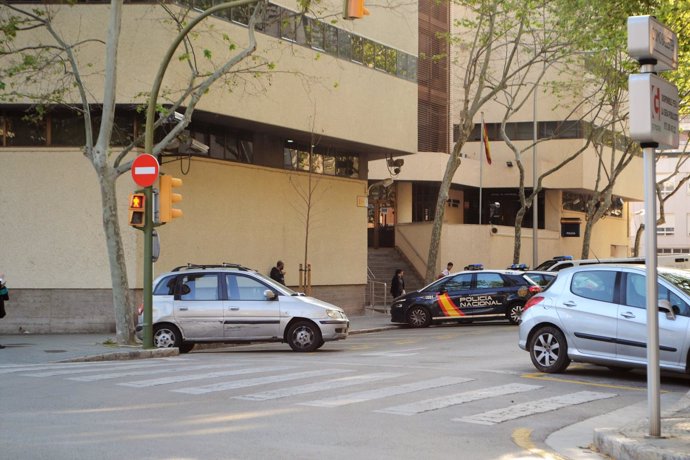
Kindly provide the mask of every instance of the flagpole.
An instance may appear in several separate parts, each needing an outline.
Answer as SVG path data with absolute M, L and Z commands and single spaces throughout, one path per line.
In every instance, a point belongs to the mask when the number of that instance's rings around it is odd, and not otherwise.
M 483 178 L 483 154 L 482 149 L 484 149 L 484 123 L 483 112 L 481 112 L 480 135 L 480 149 L 479 153 L 480 161 L 480 167 L 479 190 L 479 225 L 483 224 L 482 223 L 482 190 L 483 186 L 482 182 Z

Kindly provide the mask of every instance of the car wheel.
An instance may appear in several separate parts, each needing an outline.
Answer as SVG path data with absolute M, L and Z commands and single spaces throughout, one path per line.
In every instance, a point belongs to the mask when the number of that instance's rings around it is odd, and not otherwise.
M 179 352 L 182 353 L 189 353 L 193 349 L 195 345 L 194 343 L 186 342 L 182 342 L 179 348 Z
M 323 342 L 320 330 L 315 324 L 309 321 L 297 321 L 289 328 L 287 336 L 287 342 L 294 351 L 303 352 L 309 352 L 314 351 L 320 347 L 323 343 Z
M 155 325 L 153 329 L 153 345 L 157 348 L 167 348 L 180 347 L 182 343 L 181 335 L 178 328 L 172 325 L 163 324 L 165 325 Z
M 539 329 L 532 337 L 530 344 L 530 355 L 533 365 L 540 371 L 546 373 L 559 373 L 565 371 L 570 362 L 567 352 L 567 342 L 562 332 L 556 328 L 551 326 L 547 326 Z
M 508 320 L 509 319 L 510 323 L 517 325 L 521 322 L 521 316 L 523 311 L 524 305 L 517 303 L 510 306 L 507 315 Z
M 429 311 L 425 308 L 421 306 L 413 306 L 408 312 L 407 317 L 408 323 L 411 327 L 416 328 L 421 328 L 428 327 L 431 323 L 431 316 Z

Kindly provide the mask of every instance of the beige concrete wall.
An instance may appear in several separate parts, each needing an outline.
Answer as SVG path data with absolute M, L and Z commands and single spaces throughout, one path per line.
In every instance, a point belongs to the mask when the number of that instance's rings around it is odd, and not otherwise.
M 0 272 L 7 273 L 8 285 L 15 289 L 40 289 L 111 288 L 111 282 L 102 220 L 100 191 L 96 174 L 90 163 L 81 153 L 64 149 L 40 150 L 5 148 L 0 155 L 0 169 L 2 176 L 0 183 L 0 205 L 5 211 L 5 218 L 0 219 L 0 232 L 3 242 L 0 246 Z M 144 249 L 140 233 L 127 226 L 127 196 L 135 187 L 130 175 L 124 175 L 118 181 L 118 207 L 130 283 L 141 277 L 138 260 L 134 257 Z
M 187 175 L 180 174 L 180 166 L 187 168 L 187 161 L 167 163 L 162 171 L 183 179 L 183 200 L 179 206 L 185 216 L 159 228 L 162 248 L 156 271 L 161 272 L 186 263 L 237 263 L 268 273 L 279 258 L 286 263 L 286 284 L 296 286 L 299 280 L 299 264 L 303 263 L 306 226 L 304 218 L 307 208 L 298 191 L 307 189 L 308 174 L 211 160 L 193 160 Z M 313 175 L 314 190 L 309 229 L 309 261 L 312 265 L 312 284 L 320 285 L 366 284 L 366 208 L 357 206 L 357 195 L 361 195 L 366 182 L 359 180 Z
M 492 233 L 489 225 L 460 225 L 444 224 L 441 244 L 439 248 L 437 269 L 439 273 L 445 266 L 446 262 L 450 261 L 454 263 L 456 270 L 460 270 L 467 264 L 482 263 L 485 268 L 505 268 L 511 265 L 514 246 L 514 227 L 496 226 L 497 232 Z M 426 273 L 426 266 L 432 223 L 414 223 L 410 224 L 396 225 L 396 244 L 413 264 L 419 273 Z M 608 218 L 599 222 L 595 227 L 591 245 L 590 257 L 596 256 L 601 258 L 618 256 L 627 246 L 625 231 L 620 228 L 626 225 L 626 218 Z M 564 238 L 560 236 L 560 228 L 556 230 L 538 230 L 538 246 L 539 262 L 558 255 L 568 254 L 580 259 L 583 238 Z M 534 267 L 532 260 L 533 241 L 531 229 L 523 229 L 520 261 Z M 581 236 L 584 232 L 584 221 L 581 228 Z
M 198 108 L 247 120 L 329 136 L 412 153 L 417 147 L 417 84 L 373 69 L 262 34 L 257 32 L 257 50 L 251 58 L 233 69 L 245 69 L 245 73 L 228 77 L 227 84 L 217 83 L 199 103 Z M 121 41 L 118 53 L 117 103 L 144 103 L 141 94 L 150 92 L 153 80 L 164 54 L 177 33 L 164 20 L 163 10 L 155 5 L 128 5 L 123 10 Z M 363 26 L 340 20 L 338 27 L 348 28 L 416 56 L 416 11 L 407 6 L 390 15 L 385 14 L 369 16 Z M 210 71 L 228 56 L 228 43 L 222 39 L 225 34 L 240 48 L 248 42 L 246 28 L 217 18 L 208 18 L 195 29 L 196 61 L 202 71 Z M 93 38 L 106 39 L 108 5 L 50 6 L 56 12 L 55 27 L 71 41 Z M 79 48 L 78 56 L 90 94 L 102 95 L 104 45 L 94 42 Z M 174 99 L 186 85 L 189 69 L 187 62 L 177 59 L 183 52 L 181 47 L 167 69 L 159 103 Z M 331 13 L 341 18 L 342 5 L 335 7 L 339 2 L 331 0 Z M 260 63 L 270 63 L 274 68 L 269 72 L 267 67 L 254 68 Z M 213 57 L 209 60 L 204 58 L 201 50 L 208 50 Z M 40 83 L 47 88 L 50 81 Z
M 0 185 L 0 202 L 8 217 L 0 221 L 0 233 L 4 241 L 0 248 L 1 273 L 6 273 L 10 286 L 16 289 L 110 288 L 111 284 L 107 255 L 101 220 L 101 201 L 96 175 L 89 163 L 79 152 L 60 150 L 39 152 L 12 150 L 0 154 L 0 169 L 4 173 Z M 181 208 L 185 216 L 159 228 L 162 250 L 155 272 L 162 272 L 182 264 L 232 262 L 246 265 L 266 273 L 280 257 L 287 263 L 287 284 L 298 285 L 298 264 L 304 260 L 305 208 L 295 187 L 306 187 L 307 174 L 218 161 L 193 159 L 190 164 L 175 162 L 164 165 L 163 171 L 183 179 Z M 364 186 L 364 181 L 314 175 L 314 202 L 311 212 L 309 260 L 312 264 L 312 283 L 320 285 L 366 284 L 366 208 L 357 206 L 357 198 Z M 127 194 L 137 188 L 128 173 L 118 180 L 118 207 L 130 283 L 132 287 L 141 287 L 141 260 L 143 248 L 141 233 L 127 225 Z M 190 170 L 182 176 L 180 166 Z

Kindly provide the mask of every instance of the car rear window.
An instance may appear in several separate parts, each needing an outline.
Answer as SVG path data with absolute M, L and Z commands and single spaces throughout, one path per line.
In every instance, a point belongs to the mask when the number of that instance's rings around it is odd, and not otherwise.
M 615 289 L 616 271 L 605 271 L 588 271 L 578 272 L 573 275 L 571 282 L 571 292 L 578 296 L 590 299 L 607 302 L 613 302 Z

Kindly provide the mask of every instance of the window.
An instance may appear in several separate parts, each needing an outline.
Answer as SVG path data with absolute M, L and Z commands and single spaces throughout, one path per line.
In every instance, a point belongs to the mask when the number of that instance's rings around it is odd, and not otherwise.
M 248 301 L 266 301 L 265 291 L 270 288 L 254 279 L 243 275 L 226 274 L 227 296 L 229 300 Z
M 675 215 L 666 213 L 664 217 L 665 223 L 657 227 L 657 235 L 662 236 L 671 236 L 675 234 Z
M 505 283 L 503 279 L 499 274 L 495 273 L 477 273 L 477 289 L 483 289 L 500 288 L 505 287 Z
M 173 275 L 174 276 L 169 276 L 160 281 L 154 290 L 153 295 L 174 295 L 174 289 L 176 284 L 177 276 Z
M 292 148 L 285 148 L 283 165 L 285 169 L 308 171 L 319 174 L 333 175 L 343 177 L 359 177 L 359 157 L 352 155 L 331 155 L 322 153 L 317 151 L 310 154 L 306 149 Z
M 590 299 L 606 302 L 613 302 L 614 297 L 616 273 L 615 271 L 587 271 L 574 274 L 571 283 L 571 292 L 576 295 Z
M 471 282 L 472 274 L 461 274 L 454 277 L 447 281 L 443 287 L 448 291 L 452 291 L 469 290 L 471 287 Z
M 218 276 L 215 274 L 201 273 L 203 274 L 191 274 L 183 276 L 180 288 L 180 300 L 189 301 L 214 301 L 219 299 L 218 292 Z
M 644 276 L 636 274 L 628 274 L 627 278 L 625 291 L 626 295 L 625 305 L 645 309 L 646 305 L 646 281 Z

